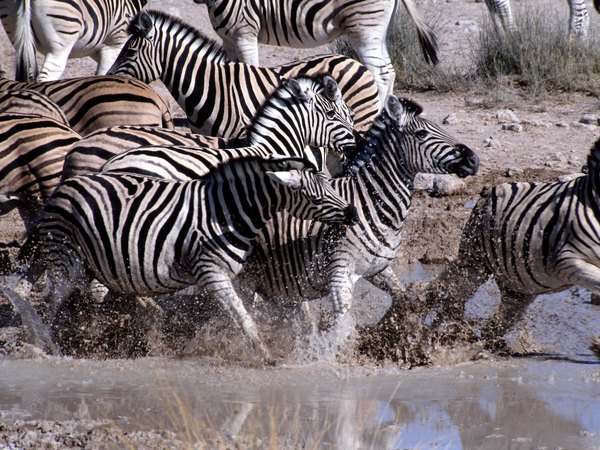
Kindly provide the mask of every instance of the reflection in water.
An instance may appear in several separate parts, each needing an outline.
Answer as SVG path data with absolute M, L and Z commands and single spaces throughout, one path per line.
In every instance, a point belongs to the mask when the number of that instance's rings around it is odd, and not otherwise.
M 170 429 L 188 436 L 199 436 L 183 428 L 196 424 L 200 433 L 214 432 L 235 439 L 239 436 L 253 436 L 264 440 L 274 436 L 291 448 L 300 446 L 337 449 L 390 448 L 476 448 L 480 449 L 558 447 L 573 449 L 600 448 L 600 373 L 597 365 L 560 361 L 513 360 L 496 362 L 483 361 L 444 368 L 426 368 L 402 371 L 391 368 L 342 367 L 328 364 L 270 369 L 251 369 L 232 366 L 215 366 L 204 360 L 148 359 L 129 361 L 0 361 L 0 407 L 5 413 L 3 420 L 44 418 L 49 420 L 84 419 L 111 419 L 126 429 Z

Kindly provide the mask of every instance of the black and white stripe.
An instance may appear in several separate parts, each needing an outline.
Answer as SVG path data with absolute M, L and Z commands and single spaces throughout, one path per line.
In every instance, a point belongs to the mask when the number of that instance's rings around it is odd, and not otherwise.
M 24 83 L 0 77 L 0 91 L 8 90 L 23 89 L 33 90 L 46 96 L 60 108 L 66 117 L 71 128 L 83 136 L 97 130 L 116 125 L 149 125 L 173 128 L 172 114 L 168 105 L 157 92 L 143 82 L 128 77 L 108 76 L 93 76 L 44 82 Z
M 214 29 L 223 40 L 226 51 L 230 57 L 248 64 L 259 65 L 258 43 L 299 48 L 310 48 L 326 44 L 341 36 L 345 36 L 356 51 L 361 62 L 372 72 L 379 87 L 380 101 L 382 106 L 387 94 L 393 94 L 395 73 L 387 48 L 387 37 L 400 2 L 406 8 L 415 26 L 425 59 L 430 62 L 437 63 L 437 45 L 435 35 L 429 26 L 425 23 L 412 0 L 332 0 L 328 1 L 314 0 L 194 0 L 198 3 L 205 3 Z
M 251 155 L 267 157 L 274 155 L 307 157 L 322 170 L 325 161 L 320 152 L 315 152 L 306 146 L 328 147 L 342 154 L 355 144 L 351 118 L 345 109 L 340 104 L 340 93 L 334 80 L 330 76 L 325 76 L 322 83 L 311 78 L 290 79 L 270 97 L 252 123 L 249 138 L 249 146 L 223 149 L 213 149 L 193 147 L 168 147 L 158 146 L 133 149 L 115 156 L 104 165 L 101 170 L 134 173 L 162 178 L 183 180 L 201 176 L 213 166 L 227 159 Z
M 109 73 L 134 77 L 148 83 L 155 80 L 161 80 L 187 115 L 192 131 L 223 137 L 241 137 L 255 113 L 275 89 L 279 87 L 283 78 L 291 78 L 301 76 L 319 76 L 330 74 L 338 84 L 345 102 L 354 111 L 356 128 L 361 131 L 376 114 L 378 106 L 377 87 L 370 72 L 358 62 L 340 55 L 319 57 L 277 68 L 263 68 L 240 63 L 229 62 L 221 47 L 192 27 L 164 13 L 153 11 L 142 11 L 132 22 L 130 28 L 131 36 Z
M 5 113 L 0 115 L 0 214 L 5 214 L 17 207 L 27 229 L 43 204 L 55 189 L 59 183 L 65 156 L 72 145 L 80 139 L 80 135 L 67 126 L 51 118 L 35 115 L 15 114 Z
M 0 17 L 8 36 L 16 51 L 16 79 L 20 81 L 46 81 L 59 79 L 66 66 L 68 58 L 90 56 L 98 62 L 97 75 L 104 75 L 114 61 L 127 38 L 126 32 L 129 19 L 142 9 L 148 0 L 5 0 L 0 3 Z M 46 56 L 39 74 L 36 60 L 36 48 Z
M 282 84 L 268 99 L 256 114 L 248 128 L 246 139 L 225 139 L 152 127 L 115 127 L 95 133 L 78 142 L 67 155 L 63 172 L 63 179 L 80 174 L 97 172 L 111 158 L 122 155 L 111 161 L 109 167 L 127 171 L 128 164 L 137 171 L 152 163 L 152 154 L 160 150 L 155 147 L 148 149 L 142 147 L 161 146 L 207 147 L 236 150 L 228 151 L 230 155 L 252 154 L 267 155 L 278 154 L 290 156 L 304 156 L 316 163 L 319 168 L 323 167 L 323 157 L 321 153 L 304 147 L 309 146 L 323 146 L 342 153 L 346 147 L 354 145 L 352 125 L 352 114 L 340 99 L 340 92 L 334 80 L 327 76 L 321 80 L 306 78 L 292 79 Z M 191 155 L 203 150 L 196 148 L 190 148 Z M 133 152 L 124 153 L 134 149 L 140 149 Z M 239 149 L 245 146 L 250 148 Z
M 307 160 L 296 158 L 265 159 L 257 157 L 247 157 L 220 164 L 204 177 L 184 182 L 146 178 L 128 174 L 102 174 L 73 177 L 65 181 L 49 199 L 41 212 L 37 228 L 42 247 L 41 263 L 30 270 L 27 277 L 34 277 L 47 267 L 51 287 L 49 297 L 51 318 L 64 300 L 70 296 L 80 283 L 87 284 L 90 274 L 107 286 L 114 295 L 152 295 L 171 292 L 193 285 L 199 293 L 212 295 L 219 300 L 265 358 L 269 360 L 269 353 L 257 333 L 254 322 L 232 287 L 232 280 L 240 270 L 258 230 L 279 210 L 285 209 L 296 217 L 350 224 L 355 218 L 356 211 L 334 191 L 323 175 Z
M 540 294 L 563 290 L 576 284 L 592 291 L 595 296 L 600 294 L 600 142 L 597 141 L 588 158 L 588 174 L 565 182 L 503 183 L 482 194 L 463 230 L 458 255 L 439 278 L 432 283 L 427 292 L 428 301 L 442 308 L 441 318 L 463 319 L 465 305 L 480 285 L 493 278 L 501 291 L 501 304 L 499 310 L 486 325 L 482 335 L 490 345 L 497 345 L 496 340 L 520 319 L 529 304 Z

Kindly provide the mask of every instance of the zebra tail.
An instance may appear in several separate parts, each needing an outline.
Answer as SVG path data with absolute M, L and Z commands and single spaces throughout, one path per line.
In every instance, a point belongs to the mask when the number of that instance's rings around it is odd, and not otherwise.
M 26 82 L 35 81 L 38 74 L 38 69 L 36 57 L 36 47 L 31 20 L 31 0 L 21 0 L 20 4 L 17 11 L 15 38 L 14 44 L 16 53 L 16 62 L 15 60 L 16 70 L 15 77 L 17 81 Z
M 401 0 L 407 12 L 416 28 L 417 36 L 426 62 L 435 65 L 439 62 L 437 38 L 432 28 L 424 21 L 413 0 Z M 600 0 L 593 0 L 596 1 L 600 1 Z

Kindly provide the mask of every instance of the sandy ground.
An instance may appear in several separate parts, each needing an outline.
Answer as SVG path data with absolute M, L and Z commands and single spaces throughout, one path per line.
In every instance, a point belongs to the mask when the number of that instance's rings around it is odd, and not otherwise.
M 470 207 L 483 187 L 507 180 L 552 180 L 559 176 L 577 173 L 584 163 L 590 147 L 600 134 L 597 124 L 581 123 L 585 115 L 598 115 L 598 96 L 583 94 L 556 94 L 540 99 L 532 99 L 517 92 L 500 87 L 491 90 L 441 94 L 429 92 L 395 92 L 400 96 L 411 97 L 423 105 L 425 117 L 445 125 L 448 132 L 477 152 L 482 163 L 479 176 L 466 179 L 464 190 L 457 194 L 442 198 L 433 198 L 421 191 L 415 197 L 412 211 L 404 227 L 405 244 L 397 262 L 398 270 L 408 262 L 443 263 L 456 255 L 461 228 L 470 212 Z M 2 424 L 0 419 L 0 447 L 15 448 L 35 447 L 39 437 L 38 432 L 46 426 L 51 436 L 62 436 L 56 447 L 118 448 L 124 441 L 117 430 L 90 422 L 76 424 L 63 422 L 14 422 Z M 439 35 L 442 67 L 455 68 L 467 63 L 472 41 L 477 38 L 479 24 L 487 17 L 484 4 L 465 0 L 426 0 L 423 5 L 440 13 Z M 208 34 L 213 33 L 203 7 L 195 5 L 191 0 L 149 0 L 148 7 L 167 11 L 193 23 Z M 326 48 L 296 51 L 262 46 L 261 58 L 267 66 L 312 54 L 328 52 Z M 159 448 L 178 447 L 176 439 L 169 435 L 153 432 L 125 438 L 141 448 Z M 14 251 L 12 244 L 22 231 L 17 216 L 0 217 L 0 241 Z M 10 78 L 13 73 L 13 52 L 4 34 L 0 34 L 0 66 Z M 64 77 L 92 74 L 96 65 L 88 59 L 70 61 Z M 500 112 L 507 109 L 513 112 L 519 125 L 509 130 Z M 184 116 L 168 93 L 158 82 L 154 86 L 168 99 L 177 117 Z M 591 12 L 592 26 L 600 26 L 600 17 Z M 13 327 L 3 335 L 19 335 L 19 327 Z M 561 4 L 557 11 L 566 15 L 566 5 Z M 551 0 L 535 0 L 541 4 L 551 4 Z M 10 441 L 16 436 L 25 436 L 24 440 Z M 11 352 L 4 347 L 3 355 Z M 18 442 L 11 447 L 9 442 Z M 487 448 L 508 448 L 492 446 Z

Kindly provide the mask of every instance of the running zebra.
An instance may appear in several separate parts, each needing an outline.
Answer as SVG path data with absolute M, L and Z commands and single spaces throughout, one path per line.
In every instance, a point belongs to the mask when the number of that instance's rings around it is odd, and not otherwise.
M 98 64 L 96 75 L 103 75 L 112 64 L 127 38 L 126 31 L 129 19 L 140 11 L 148 0 L 2 0 L 0 4 L 0 16 L 6 32 L 16 51 L 16 80 L 21 81 L 46 81 L 59 79 L 67 65 L 67 59 L 91 56 Z M 36 57 L 36 48 L 45 55 L 42 69 L 38 72 Z
M 275 68 L 262 68 L 240 63 L 229 62 L 221 47 L 195 29 L 176 18 L 158 11 L 142 11 L 130 24 L 130 37 L 109 73 L 117 75 L 127 75 L 149 83 L 155 80 L 161 80 L 187 115 L 191 130 L 213 136 L 230 137 L 242 137 L 253 116 L 272 92 L 280 86 L 282 80 L 302 76 L 321 76 L 328 73 L 335 79 L 342 93 L 343 99 L 355 114 L 355 125 L 358 131 L 362 131 L 377 113 L 377 87 L 370 72 L 358 62 L 340 55 L 324 56 Z
M 259 65 L 258 43 L 299 48 L 310 48 L 329 43 L 341 36 L 345 36 L 357 53 L 360 60 L 373 74 L 379 87 L 379 99 L 382 106 L 388 94 L 393 94 L 395 71 L 387 49 L 387 37 L 394 22 L 395 13 L 401 1 L 416 28 L 419 41 L 426 61 L 434 64 L 438 62 L 436 38 L 432 30 L 424 21 L 412 0 L 332 0 L 328 1 L 312 0 L 195 0 L 196 3 L 205 3 L 214 29 L 223 40 L 225 49 L 231 58 L 248 64 Z
M 64 113 L 57 104 L 45 95 L 34 90 L 28 89 L 8 89 L 6 90 L 0 90 L 0 110 L 3 114 L 7 113 L 44 116 L 55 120 L 69 127 L 69 122 Z
M 76 175 L 98 172 L 105 162 L 117 155 L 122 155 L 110 161 L 110 166 L 116 168 L 118 164 L 126 164 L 133 156 L 159 150 L 155 147 L 151 151 L 143 148 L 149 146 L 176 146 L 196 147 L 190 150 L 191 154 L 203 151 L 197 147 L 209 147 L 221 149 L 236 149 L 222 151 L 236 154 L 254 152 L 263 155 L 280 154 L 290 156 L 305 156 L 322 169 L 325 157 L 318 151 L 306 148 L 306 145 L 329 148 L 342 155 L 345 148 L 354 145 L 352 122 L 352 113 L 343 102 L 336 82 L 328 75 L 319 80 L 306 77 L 288 80 L 275 90 L 259 110 L 248 127 L 245 139 L 226 139 L 154 127 L 141 127 L 121 126 L 99 131 L 81 140 L 71 148 L 65 160 L 63 179 Z M 138 170 L 149 162 L 143 160 L 134 168 Z M 125 151 L 139 149 L 131 152 L 125 158 Z M 238 150 L 245 146 L 250 148 Z
M 404 299 L 404 289 L 390 266 L 402 242 L 401 229 L 410 207 L 414 178 L 417 172 L 453 173 L 463 177 L 476 174 L 479 164 L 478 156 L 466 146 L 459 143 L 435 124 L 421 117 L 422 108 L 414 102 L 390 96 L 383 111 L 379 115 L 347 164 L 345 177 L 332 179 L 333 188 L 345 199 L 357 207 L 359 220 L 355 225 L 343 228 L 297 220 L 285 214 L 279 214 L 261 230 L 252 253 L 239 277 L 241 288 L 247 292 L 256 292 L 269 301 L 284 306 L 329 295 L 332 302 L 338 344 L 345 333 L 345 324 L 354 322 L 348 312 L 352 304 L 354 287 L 359 278 L 363 278 L 387 292 L 396 300 Z
M 0 78 L 0 93 L 6 90 L 25 89 L 33 90 L 46 96 L 60 108 L 66 117 L 71 128 L 83 136 L 96 130 L 122 124 L 162 126 L 168 128 L 173 128 L 172 114 L 168 104 L 156 91 L 143 82 L 126 77 L 110 76 L 93 76 L 52 81 L 42 83 L 36 82 L 26 83 Z M 34 109 L 29 113 L 35 113 Z
M 300 218 L 346 224 L 356 221 L 356 209 L 338 195 L 324 176 L 307 160 L 299 158 L 266 159 L 258 157 L 246 157 L 219 164 L 203 177 L 184 182 L 141 177 L 129 174 L 102 174 L 73 177 L 61 184 L 45 205 L 36 227 L 41 240 L 41 255 L 16 287 L 34 280 L 46 270 L 51 285 L 48 299 L 50 324 L 60 305 L 80 286 L 88 286 L 90 274 L 102 282 L 117 296 L 155 295 L 175 292 L 192 285 L 200 293 L 211 295 L 220 301 L 266 361 L 270 361 L 269 352 L 257 332 L 255 324 L 232 286 L 232 280 L 240 270 L 258 230 L 278 211 L 283 209 Z
M 565 182 L 525 183 L 503 183 L 482 194 L 463 230 L 458 256 L 428 288 L 426 296 L 429 303 L 441 308 L 440 319 L 461 320 L 464 316 L 464 306 L 480 285 L 493 278 L 501 291 L 501 304 L 499 310 L 484 327 L 482 337 L 490 348 L 502 347 L 504 343 L 500 337 L 522 317 L 528 305 L 540 294 L 560 291 L 576 284 L 590 290 L 595 299 L 600 293 L 600 200 L 598 196 L 600 185 L 600 141 L 596 141 L 588 157 L 588 174 Z
M 80 138 L 79 134 L 67 126 L 51 118 L 35 115 L 3 113 L 0 117 L 0 216 L 17 208 L 26 228 L 29 229 L 30 225 L 44 203 L 58 185 L 66 153 Z
M 569 7 L 569 36 L 574 36 L 579 39 L 583 39 L 587 37 L 589 25 L 589 15 L 585 4 L 585 0 L 567 0 Z M 501 29 L 506 31 L 515 29 L 510 3 L 510 0 L 485 0 L 487 6 L 493 21 L 497 29 Z M 600 0 L 594 0 L 594 6 L 596 10 L 600 12 Z

